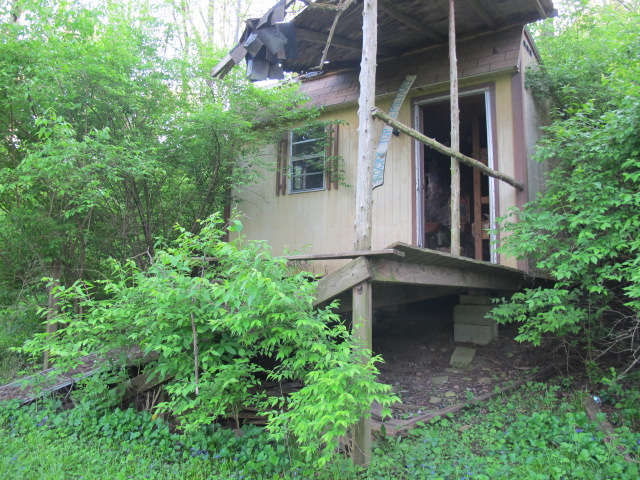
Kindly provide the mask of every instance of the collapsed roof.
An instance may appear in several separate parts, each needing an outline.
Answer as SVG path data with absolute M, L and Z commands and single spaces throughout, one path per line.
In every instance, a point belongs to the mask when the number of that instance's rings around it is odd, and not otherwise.
M 277 79 L 283 77 L 283 72 L 306 73 L 312 71 L 328 71 L 359 67 L 362 47 L 362 16 L 363 0 L 319 0 L 313 3 L 302 0 L 281 0 L 260 18 L 248 20 L 241 40 L 213 70 L 212 75 L 221 78 L 245 57 L 248 68 L 248 75 L 251 80 Z M 448 41 L 448 0 L 378 0 L 378 60 L 401 57 L 429 47 L 444 44 Z M 533 22 L 555 14 L 551 0 L 456 0 L 456 29 L 458 38 L 462 40 L 484 33 Z M 306 6 L 288 22 L 284 20 L 292 14 L 286 10 L 301 4 Z M 325 61 L 323 55 L 333 25 L 334 30 Z M 349 5 L 340 15 L 341 7 Z

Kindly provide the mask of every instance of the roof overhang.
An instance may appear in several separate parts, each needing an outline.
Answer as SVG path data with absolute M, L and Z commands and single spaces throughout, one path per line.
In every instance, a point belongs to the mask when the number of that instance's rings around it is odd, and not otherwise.
M 273 31 L 280 41 L 276 46 L 281 49 L 266 55 L 286 72 L 304 73 L 316 70 L 329 71 L 356 67 L 360 64 L 362 39 L 362 16 L 363 0 L 356 0 L 343 12 L 336 23 L 330 47 L 323 63 L 321 58 L 337 13 L 336 6 L 342 2 L 338 0 L 319 0 L 313 3 L 305 1 L 303 9 L 292 18 L 285 28 L 279 27 L 290 14 L 287 10 L 301 4 L 303 0 L 293 0 L 287 3 L 282 0 L 260 18 L 247 21 L 247 29 L 240 42 L 214 69 L 213 76 L 223 76 L 231 67 L 260 46 L 253 43 L 257 28 L 278 28 L 286 33 L 287 41 L 282 44 L 284 36 Z M 422 49 L 444 44 L 448 41 L 448 0 L 378 0 L 378 61 L 400 57 Z M 555 13 L 552 0 L 456 0 L 456 25 L 457 37 L 461 40 L 516 25 L 524 25 L 551 16 Z

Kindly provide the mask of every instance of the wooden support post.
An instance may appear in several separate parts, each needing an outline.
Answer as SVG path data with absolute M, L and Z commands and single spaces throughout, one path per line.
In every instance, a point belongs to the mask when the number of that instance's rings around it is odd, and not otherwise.
M 473 216 L 474 214 L 473 230 L 475 257 L 476 260 L 482 260 L 483 249 L 482 246 L 483 228 L 482 205 L 482 194 L 481 189 L 482 185 L 481 178 L 481 174 L 479 170 L 475 169 L 473 171 Z M 473 157 L 477 160 L 481 161 L 480 152 L 480 124 L 480 119 L 478 113 L 473 117 L 472 130 Z
M 360 90 L 358 102 L 358 117 L 359 121 L 358 134 L 357 173 L 356 185 L 355 244 L 354 250 L 358 251 L 371 249 L 373 186 L 372 172 L 376 145 L 373 130 L 375 125 L 374 120 L 370 113 L 375 103 L 375 88 L 377 45 L 377 0 L 365 0 L 363 7 L 363 40 L 361 65 L 359 79 Z
M 456 43 L 455 14 L 455 0 L 449 0 L 449 47 L 450 69 L 450 104 L 451 126 L 451 149 L 458 153 L 460 148 L 459 131 L 459 116 L 458 81 Z M 460 168 L 458 160 L 454 157 L 451 157 L 451 255 L 460 256 Z
M 354 337 L 362 344 L 363 348 L 372 349 L 372 285 L 368 280 L 355 286 L 352 291 L 353 312 L 352 313 Z M 371 423 L 371 419 L 370 415 L 365 415 L 360 419 L 353 432 L 352 453 L 352 460 L 357 465 L 366 465 L 370 463 L 372 452 Z M 364 357 L 362 361 L 369 361 L 368 357 Z

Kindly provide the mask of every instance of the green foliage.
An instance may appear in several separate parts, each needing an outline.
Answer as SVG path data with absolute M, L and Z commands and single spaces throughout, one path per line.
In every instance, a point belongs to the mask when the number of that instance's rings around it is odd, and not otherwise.
M 534 479 L 583 479 L 606 478 L 634 479 L 640 472 L 637 464 L 626 462 L 616 448 L 604 442 L 604 435 L 579 407 L 563 402 L 559 387 L 540 384 L 530 384 L 517 392 L 473 408 L 456 418 L 448 417 L 438 419 L 412 432 L 408 438 L 390 440 L 380 443 L 376 449 L 368 478 L 421 479 L 504 479 L 511 478 Z M 624 427 L 619 430 L 616 442 L 634 454 L 638 450 L 639 435 Z
M 519 210 L 513 210 L 502 226 L 506 233 L 502 251 L 517 258 L 528 259 L 535 268 L 549 274 L 556 282 L 554 287 L 539 287 L 516 294 L 492 314 L 498 320 L 523 322 L 519 339 L 539 344 L 544 335 L 555 334 L 580 347 L 586 347 L 585 360 L 590 367 L 600 366 L 599 355 L 606 352 L 619 354 L 626 373 L 640 362 L 638 343 L 640 330 L 640 139 L 637 134 L 640 128 L 640 87 L 637 81 L 640 75 L 640 46 L 637 41 L 640 22 L 639 14 L 617 9 L 600 9 L 592 21 L 581 17 L 555 39 L 540 38 L 541 44 L 562 45 L 566 56 L 545 58 L 546 78 L 554 88 L 563 91 L 565 81 L 585 90 L 573 100 L 568 95 L 557 102 L 562 114 L 546 131 L 546 136 L 538 146 L 537 160 L 554 162 L 558 165 L 550 174 L 545 193 Z M 602 59 L 611 54 L 611 63 L 582 71 L 567 68 L 566 55 L 587 61 Z M 569 71 L 580 76 L 584 83 L 567 81 L 562 71 Z M 591 56 L 581 50 L 587 45 L 596 53 Z M 599 37 L 608 38 L 608 42 L 589 43 Z
M 0 1 L 0 161 L 0 297 L 10 305 L 21 302 L 36 303 L 42 287 L 40 278 L 53 276 L 61 264 L 60 281 L 65 285 L 101 277 L 109 258 L 134 258 L 142 268 L 152 256 L 159 237 L 168 241 L 177 238 L 173 226 L 178 222 L 194 233 L 200 228 L 198 221 L 230 203 L 230 189 L 255 181 L 257 164 L 267 161 L 257 156 L 261 148 L 292 123 L 314 115 L 313 109 L 297 108 L 303 101 L 295 86 L 259 89 L 236 74 L 214 84 L 209 79 L 210 68 L 222 54 L 196 41 L 183 39 L 182 31 L 165 19 L 182 19 L 176 3 L 157 0 L 71 2 L 28 0 L 17 2 Z M 21 10 L 21 22 L 7 21 L 15 9 Z M 252 155 L 257 159 L 251 163 L 239 161 Z
M 0 384 L 8 383 L 13 380 L 18 372 L 27 366 L 28 358 L 14 351 L 13 348 L 19 347 L 36 332 L 42 331 L 41 320 L 36 308 L 31 304 L 20 303 L 11 307 L 0 308 Z
M 306 273 L 290 271 L 285 259 L 272 257 L 264 243 L 223 242 L 222 233 L 213 219 L 204 223 L 201 232 L 195 235 L 184 230 L 174 246 L 158 252 L 145 272 L 131 262 L 124 265 L 114 264 L 113 279 L 102 282 L 102 287 L 109 297 L 101 300 L 94 298 L 91 286 L 79 283 L 57 292 L 62 309 L 58 320 L 68 325 L 54 335 L 38 334 L 23 350 L 37 354 L 48 349 L 60 368 L 73 367 L 83 355 L 94 353 L 105 356 L 116 348 L 140 347 L 150 361 L 149 374 L 173 379 L 167 389 L 172 399 L 159 407 L 178 416 L 185 430 L 190 431 L 212 423 L 220 416 L 234 416 L 241 406 L 256 408 L 270 418 L 268 428 L 276 440 L 295 439 L 309 459 L 320 465 L 331 459 L 340 438 L 368 411 L 373 400 L 387 406 L 396 399 L 388 386 L 377 383 L 375 363 L 382 360 L 376 356 L 362 364 L 362 350 L 341 320 L 330 308 L 314 310 L 313 305 L 316 285 Z M 303 382 L 302 389 L 286 397 L 268 397 L 258 387 L 266 381 Z M 75 315 L 73 305 L 79 301 L 87 314 Z M 230 229 L 241 230 L 240 221 L 233 220 Z
M 337 458 L 322 469 L 316 469 L 293 445 L 274 441 L 264 430 L 254 427 L 243 427 L 241 435 L 214 426 L 204 427 L 188 434 L 175 433 L 167 423 L 149 413 L 130 410 L 100 411 L 83 404 L 70 411 L 61 411 L 58 404 L 49 402 L 20 409 L 13 403 L 0 404 L 0 466 L 6 478 L 44 479 L 73 478 L 97 479 L 106 478 L 156 478 L 214 479 L 223 478 L 268 479 L 426 479 L 457 480 L 465 478 L 486 479 L 634 479 L 640 474 L 637 463 L 625 461 L 620 449 L 636 458 L 640 451 L 640 435 L 627 425 L 617 424 L 613 444 L 607 443 L 595 423 L 590 422 L 582 410 L 580 399 L 584 392 L 571 392 L 560 386 L 532 383 L 512 393 L 473 407 L 457 415 L 437 419 L 412 431 L 406 437 L 376 440 L 372 464 L 366 469 L 356 469 L 346 460 Z M 614 404 L 608 404 L 607 411 L 620 412 Z M 633 390 L 625 390 L 627 397 Z
M 12 403 L 0 404 L 0 467 L 5 478 L 57 479 L 62 478 L 142 478 L 161 479 L 184 478 L 269 478 L 314 477 L 315 468 L 305 463 L 299 453 L 283 444 L 274 443 L 265 430 L 255 427 L 243 427 L 239 435 L 234 431 L 220 428 L 204 427 L 185 435 L 172 431 L 169 424 L 147 412 L 137 412 L 131 409 L 106 412 L 81 404 L 72 410 L 64 411 L 54 402 L 49 401 L 42 405 L 19 408 Z M 349 469 L 349 465 L 338 460 L 332 468 Z
M 597 106 L 601 114 L 609 98 L 607 89 L 601 86 L 602 78 L 608 75 L 612 65 L 623 64 L 633 59 L 634 51 L 633 40 L 637 35 L 637 9 L 634 13 L 619 5 L 613 7 L 603 8 L 588 0 L 563 0 L 557 3 L 561 9 L 561 16 L 537 24 L 532 27 L 538 48 L 543 60 L 540 66 L 527 72 L 526 79 L 527 85 L 538 98 L 549 100 L 556 115 L 563 118 L 570 117 L 590 101 Z M 629 4 L 638 2 L 633 0 Z

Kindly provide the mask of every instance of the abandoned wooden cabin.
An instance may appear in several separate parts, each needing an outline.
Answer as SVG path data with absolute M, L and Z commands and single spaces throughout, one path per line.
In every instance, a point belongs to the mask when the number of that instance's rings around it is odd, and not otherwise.
M 496 219 L 536 196 L 543 188 L 546 166 L 530 160 L 540 133 L 544 113 L 524 84 L 525 71 L 540 60 L 526 24 L 554 14 L 552 0 L 377 0 L 377 54 L 372 60 L 366 52 L 372 42 L 371 0 L 327 0 L 308 4 L 289 20 L 286 9 L 293 5 L 282 0 L 260 19 L 250 20 L 242 40 L 214 70 L 214 76 L 221 76 L 246 56 L 250 79 L 280 78 L 283 71 L 299 73 L 296 79 L 312 104 L 322 107 L 321 120 L 335 125 L 328 129 L 295 130 L 263 153 L 274 165 L 264 170 L 261 183 L 236 192 L 238 210 L 244 214 L 244 236 L 268 241 L 276 255 L 304 252 L 295 259 L 308 262 L 304 268 L 322 275 L 317 304 L 339 297 L 343 308 L 364 324 L 358 333 L 371 346 L 371 308 L 454 294 L 463 296 L 456 318 L 456 341 L 486 343 L 495 338 L 497 328 L 484 318 L 489 296 L 516 291 L 526 283 L 527 264 L 497 253 Z M 372 159 L 371 246 L 361 251 L 354 224 L 357 220 L 358 173 L 365 168 L 360 158 Z M 452 163 L 447 148 L 438 151 L 417 140 L 417 132 L 476 161 L 475 166 L 460 165 L 459 180 L 452 185 Z M 393 128 L 374 120 L 363 98 L 369 88 L 376 107 L 398 121 Z M 378 150 L 363 152 L 358 136 L 371 130 Z M 362 442 L 364 451 L 369 428 L 364 424 Z M 459 256 L 450 254 L 452 243 L 459 249 Z M 313 147 L 328 140 L 324 151 Z M 367 78 L 365 68 L 372 68 L 375 73 Z M 484 175 L 482 168 L 495 176 Z

